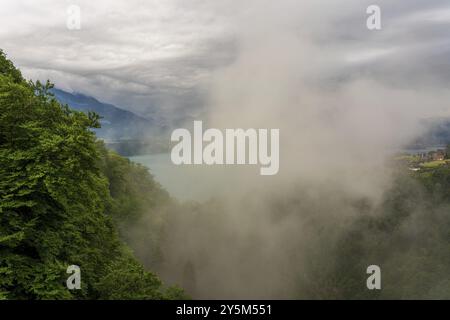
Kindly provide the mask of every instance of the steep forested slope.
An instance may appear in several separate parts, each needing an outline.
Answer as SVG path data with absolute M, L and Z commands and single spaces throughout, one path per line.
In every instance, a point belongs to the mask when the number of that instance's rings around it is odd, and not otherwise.
M 140 211 L 137 192 L 119 187 L 127 184 L 120 182 L 138 169 L 124 159 L 109 152 L 96 142 L 95 134 L 88 130 L 99 126 L 99 117 L 93 113 L 85 114 L 72 110 L 56 101 L 49 92 L 53 85 L 29 82 L 23 79 L 19 70 L 0 51 L 0 290 L 0 299 L 68 299 L 72 298 L 107 299 L 135 298 L 140 299 L 158 299 L 183 297 L 182 290 L 175 288 L 164 288 L 158 276 L 146 271 L 119 237 L 118 227 L 126 216 Z M 78 265 L 81 269 L 81 290 L 70 290 L 66 289 L 67 269 L 68 265 Z M 148 192 L 155 195 L 155 201 L 168 197 L 148 174 L 140 177 Z

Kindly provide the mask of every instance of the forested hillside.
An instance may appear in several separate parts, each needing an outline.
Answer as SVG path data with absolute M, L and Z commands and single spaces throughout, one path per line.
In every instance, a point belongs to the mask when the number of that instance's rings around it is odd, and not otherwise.
M 0 299 L 159 299 L 185 298 L 183 291 L 175 287 L 167 288 L 155 274 L 145 270 L 122 239 L 127 235 L 119 229 L 133 221 L 133 215 L 138 216 L 144 211 L 141 205 L 145 202 L 147 212 L 153 208 L 147 206 L 151 200 L 154 207 L 170 200 L 168 196 L 144 169 L 105 149 L 90 129 L 99 127 L 99 116 L 93 113 L 85 114 L 70 109 L 57 102 L 49 92 L 52 87 L 51 83 L 27 82 L 16 67 L 0 51 L 0 295 Z M 69 265 L 80 265 L 82 282 L 81 290 L 70 290 L 66 289 L 67 269 Z M 155 227 L 155 242 L 159 227 Z

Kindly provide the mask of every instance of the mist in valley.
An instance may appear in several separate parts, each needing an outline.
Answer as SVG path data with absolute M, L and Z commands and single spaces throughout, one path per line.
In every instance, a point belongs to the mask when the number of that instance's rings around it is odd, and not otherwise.
M 161 236 L 162 257 L 157 263 L 147 255 L 145 243 L 134 244 L 135 251 L 168 282 L 181 285 L 194 298 L 276 298 L 372 298 L 378 295 L 366 289 L 366 267 L 372 264 L 380 265 L 386 276 L 385 297 L 438 297 L 447 291 L 445 283 L 432 281 L 425 292 L 413 291 L 425 280 L 413 279 L 402 283 L 402 270 L 409 274 L 429 270 L 425 260 L 412 263 L 406 252 L 419 252 L 419 242 L 427 238 L 427 228 L 445 218 L 446 204 L 430 207 L 424 190 L 392 163 L 393 151 L 403 148 L 427 131 L 421 124 L 425 118 L 448 116 L 449 91 L 445 86 L 433 85 L 436 80 L 416 71 L 416 61 L 423 62 L 422 68 L 427 71 L 423 49 L 416 46 L 425 38 L 410 38 L 403 49 L 391 46 L 402 41 L 403 33 L 417 13 L 407 8 L 404 1 L 379 1 L 386 15 L 382 31 L 372 32 L 365 27 L 367 1 L 320 1 L 301 3 L 297 1 L 251 1 L 239 4 L 240 10 L 235 12 L 236 1 L 222 1 L 220 5 L 209 4 L 209 11 L 230 9 L 230 23 L 233 27 L 236 53 L 232 62 L 215 70 L 205 88 L 207 115 L 201 119 L 209 128 L 280 128 L 280 170 L 276 176 L 259 176 L 259 166 L 197 166 L 192 174 L 185 187 L 204 192 L 201 201 L 180 201 L 165 210 L 166 221 Z M 396 209 L 407 214 L 384 233 L 378 229 L 378 223 Z M 396 191 L 407 199 L 397 207 L 391 203 Z M 410 50 L 410 65 L 404 59 L 406 50 Z M 342 29 L 349 20 L 355 29 Z M 138 228 L 145 228 L 145 217 Z

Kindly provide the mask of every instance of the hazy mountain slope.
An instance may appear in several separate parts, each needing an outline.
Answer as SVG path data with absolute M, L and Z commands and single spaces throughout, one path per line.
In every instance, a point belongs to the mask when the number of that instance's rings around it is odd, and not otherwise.
M 143 139 L 148 136 L 160 131 L 161 127 L 152 119 L 141 117 L 129 111 L 121 109 L 111 104 L 103 103 L 92 97 L 79 93 L 71 93 L 58 89 L 53 89 L 52 91 L 59 102 L 67 104 L 72 108 L 81 111 L 94 111 L 103 117 L 101 121 L 102 128 L 96 130 L 97 136 L 106 140 L 130 140 Z

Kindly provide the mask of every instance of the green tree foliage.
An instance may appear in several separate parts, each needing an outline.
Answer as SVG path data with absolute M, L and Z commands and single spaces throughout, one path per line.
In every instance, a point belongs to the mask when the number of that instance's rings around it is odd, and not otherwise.
M 162 285 L 158 277 L 151 273 L 145 271 L 142 265 L 138 263 L 131 255 L 123 254 L 120 259 L 117 259 L 110 265 L 105 277 L 102 278 L 98 285 L 98 289 L 102 297 L 106 299 L 173 299 L 186 298 L 182 290 L 176 287 L 172 287 L 163 292 L 159 289 Z
M 99 126 L 98 115 L 91 113 L 87 115 L 60 105 L 48 92 L 52 85 L 25 81 L 13 64 L 0 51 L 0 288 L 0 299 L 68 299 L 72 298 L 105 299 L 113 298 L 140 299 L 158 299 L 183 297 L 182 291 L 175 289 L 166 290 L 155 275 L 144 270 L 120 240 L 113 217 L 118 219 L 134 212 L 141 205 L 136 190 L 126 190 L 120 181 L 128 179 L 137 169 L 126 160 L 116 155 L 112 155 L 96 144 L 94 133 L 89 129 Z M 70 291 L 65 286 L 67 267 L 73 264 L 80 266 L 82 274 L 82 289 Z M 155 183 L 143 174 L 140 185 L 149 185 L 148 192 L 157 191 L 154 201 L 158 201 L 162 190 L 150 187 Z
M 163 188 L 153 178 L 146 167 L 132 162 L 105 148 L 102 142 L 98 141 L 98 149 L 101 154 L 100 168 L 108 179 L 111 201 L 108 210 L 118 228 L 121 238 L 132 247 L 140 261 L 153 268 L 159 266 L 163 259 L 163 254 L 161 250 L 161 243 L 168 212 L 174 207 L 175 202 Z

